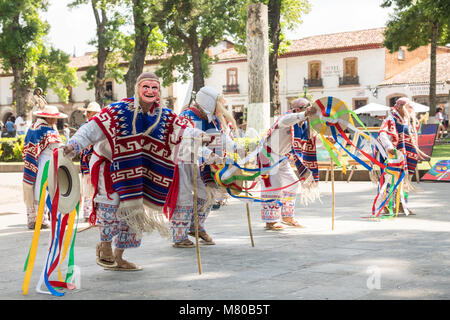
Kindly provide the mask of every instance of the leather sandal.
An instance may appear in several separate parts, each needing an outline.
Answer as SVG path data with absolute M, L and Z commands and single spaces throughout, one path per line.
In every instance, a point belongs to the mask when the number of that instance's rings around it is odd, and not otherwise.
M 184 240 L 180 242 L 175 242 L 173 245 L 174 248 L 191 248 L 195 246 L 193 242 L 191 240 L 187 239 Z
M 110 246 L 104 246 L 102 242 L 100 242 L 96 247 L 96 254 L 97 258 L 96 259 L 96 263 L 100 266 L 105 267 L 103 268 L 110 267 L 116 267 L 117 265 L 114 255 Z
M 283 220 L 280 222 L 286 225 L 298 228 L 305 228 L 305 226 L 301 225 L 296 219 L 292 219 L 292 221 L 288 220 Z
M 120 271 L 138 271 L 142 270 L 142 267 L 135 265 L 135 264 L 122 259 L 118 259 L 116 258 L 115 260 L 116 266 L 112 266 L 104 267 L 105 270 Z
M 278 222 L 274 222 L 276 223 L 266 223 L 265 229 L 267 230 L 280 231 L 284 230 L 285 229 L 283 225 L 282 225 Z
M 201 239 L 202 243 L 208 245 L 215 245 L 215 243 L 211 237 L 204 231 L 203 232 L 199 232 L 198 234 Z M 195 237 L 195 232 L 188 232 L 188 235 Z

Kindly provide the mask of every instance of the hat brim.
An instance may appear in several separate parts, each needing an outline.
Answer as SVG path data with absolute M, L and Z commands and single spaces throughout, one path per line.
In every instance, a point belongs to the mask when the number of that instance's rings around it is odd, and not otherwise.
M 55 114 L 51 114 L 43 113 L 39 111 L 33 113 L 34 116 L 49 118 L 64 119 L 68 117 L 68 115 L 63 113 Z
M 48 188 L 51 200 L 54 201 L 57 184 L 59 184 L 59 192 L 58 211 L 64 214 L 70 213 L 76 206 L 80 200 L 80 183 L 78 171 L 70 159 L 64 156 L 62 149 L 57 149 L 58 154 L 56 167 L 55 165 L 53 155 L 50 159 L 48 177 Z

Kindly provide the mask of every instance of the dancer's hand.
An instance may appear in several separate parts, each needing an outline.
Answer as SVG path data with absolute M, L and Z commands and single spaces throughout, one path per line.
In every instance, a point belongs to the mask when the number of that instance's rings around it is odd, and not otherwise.
M 330 143 L 335 144 L 336 143 L 335 139 L 331 136 L 326 136 L 326 138 Z
M 393 148 L 389 148 L 387 151 L 390 155 L 394 156 L 395 154 L 395 149 Z
M 65 156 L 71 159 L 75 157 L 76 156 L 76 152 L 74 147 L 71 145 L 65 145 L 60 148 L 63 150 L 64 157 Z
M 316 109 L 311 106 L 310 106 L 308 107 L 307 107 L 305 112 L 305 116 L 309 116 L 314 114 L 318 111 Z

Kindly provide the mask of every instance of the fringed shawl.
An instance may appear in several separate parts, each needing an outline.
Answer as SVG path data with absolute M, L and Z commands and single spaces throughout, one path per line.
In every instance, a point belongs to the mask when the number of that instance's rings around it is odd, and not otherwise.
M 142 215 L 144 203 L 151 208 L 159 210 L 163 208 L 165 202 L 174 199 L 168 199 L 169 195 L 173 198 L 178 195 L 170 188 L 177 184 L 175 165 L 174 161 L 176 154 L 176 145 L 180 143 L 182 134 L 188 123 L 179 118 L 171 109 L 156 106 L 148 114 L 143 114 L 142 109 L 135 110 L 133 98 L 129 98 L 105 107 L 94 119 L 106 136 L 111 147 L 112 153 L 111 175 L 113 183 L 113 187 L 119 195 L 120 201 L 118 212 L 125 221 L 128 215 Z M 146 135 L 146 131 L 154 124 L 154 129 Z M 135 127 L 136 134 L 132 134 Z
M 393 146 L 405 156 L 407 160 L 407 168 L 410 175 L 414 173 L 417 165 L 418 159 L 418 155 L 416 149 L 413 144 L 408 130 L 408 124 L 404 124 L 400 116 L 397 111 L 393 110 L 383 122 L 380 128 L 379 133 L 384 132 L 392 137 L 392 142 Z M 384 162 L 385 160 L 378 151 L 381 162 Z M 380 138 L 377 139 L 381 142 Z
M 310 136 L 309 124 L 307 120 L 302 125 L 296 124 L 291 127 L 292 153 L 295 157 L 295 164 L 297 168 L 300 178 L 304 178 L 308 171 L 310 171 L 312 175 L 315 182 L 319 182 L 319 173 L 316 150 L 316 142 L 315 138 Z
M 24 144 L 22 152 L 22 156 L 24 161 L 24 169 L 23 182 L 30 185 L 34 185 L 35 184 L 38 171 L 38 159 L 43 150 L 45 150 L 51 143 L 62 143 L 62 140 L 58 132 L 43 119 L 37 119 L 35 123 L 28 130 L 24 140 Z

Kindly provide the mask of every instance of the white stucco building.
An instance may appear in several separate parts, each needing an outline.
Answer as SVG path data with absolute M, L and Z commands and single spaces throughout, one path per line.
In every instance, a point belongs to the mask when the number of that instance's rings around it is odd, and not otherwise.
M 346 102 L 348 106 L 354 109 L 372 102 L 390 106 L 398 97 L 405 96 L 421 103 L 428 104 L 429 64 L 429 47 L 425 47 L 409 52 L 403 48 L 398 52 L 391 54 L 382 46 L 384 39 L 383 33 L 384 28 L 373 29 L 315 36 L 292 41 L 288 51 L 279 57 L 278 64 L 280 75 L 279 90 L 282 112 L 286 111 L 289 104 L 293 99 L 304 95 L 305 90 L 312 95 L 314 100 L 325 96 L 334 96 Z M 230 108 L 239 118 L 244 107 L 248 102 L 248 72 L 246 56 L 238 53 L 232 47 L 218 54 L 219 61 L 212 65 L 212 74 L 205 84 L 217 88 L 221 88 Z M 450 79 L 450 70 L 445 54 L 450 52 L 450 48 L 438 47 L 438 54 L 438 81 L 437 94 L 441 102 L 447 98 L 450 85 L 441 79 Z M 420 64 L 426 68 L 421 67 L 420 80 L 415 81 L 413 85 L 404 79 L 416 71 L 410 69 Z M 406 85 L 400 87 L 398 81 Z
M 348 106 L 354 109 L 371 102 L 387 105 L 391 105 L 398 97 L 405 96 L 424 104 L 428 104 L 429 70 L 430 47 L 422 47 L 411 52 L 403 48 L 392 54 L 382 46 L 384 39 L 383 33 L 384 28 L 371 29 L 315 36 L 292 41 L 287 51 L 279 57 L 278 62 L 280 77 L 279 87 L 282 112 L 286 110 L 291 101 L 304 94 L 305 90 L 312 96 L 314 100 L 325 96 L 333 96 L 346 102 Z M 215 88 L 225 96 L 229 109 L 233 111 L 238 122 L 242 122 L 248 101 L 248 72 L 246 56 L 236 52 L 229 41 L 222 41 L 216 47 L 208 49 L 209 54 L 219 59 L 211 65 L 211 76 L 205 80 L 205 84 Z M 72 124 L 80 123 L 82 115 L 74 109 L 88 101 L 94 100 L 94 89 L 88 90 L 87 84 L 81 80 L 88 67 L 96 64 L 93 55 L 88 53 L 83 56 L 71 58 L 71 66 L 77 67 L 78 86 L 72 89 L 70 102 L 66 104 L 60 103 L 58 97 L 50 92 L 46 95 L 48 102 L 57 105 L 67 113 Z M 450 87 L 450 48 L 438 47 L 438 80 L 437 87 L 438 103 L 446 102 Z M 177 82 L 161 91 L 162 102 L 172 107 L 177 113 L 189 100 L 193 84 Z M 12 75 L 2 74 L 0 78 L 0 120 L 13 112 L 11 107 L 12 97 Z M 110 90 L 113 101 L 126 97 L 125 83 L 117 83 L 111 79 L 106 81 L 107 90 Z M 148 57 L 143 71 L 155 71 L 163 57 Z

